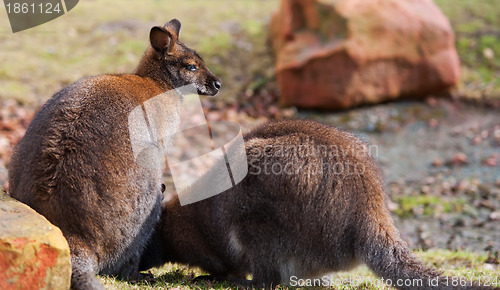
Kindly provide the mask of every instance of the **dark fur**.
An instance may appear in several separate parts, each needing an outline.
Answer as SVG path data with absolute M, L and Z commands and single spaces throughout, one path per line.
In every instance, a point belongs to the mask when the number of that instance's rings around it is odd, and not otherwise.
M 161 170 L 140 167 L 134 161 L 128 129 L 128 115 L 131 110 L 145 101 L 168 90 L 194 82 L 200 94 L 216 95 L 221 82 L 206 68 L 202 59 L 193 51 L 177 40 L 181 24 L 176 20 L 172 20 L 163 27 L 153 27 L 150 36 L 151 46 L 145 53 L 134 74 L 122 75 L 103 75 L 81 79 L 58 92 L 37 113 L 25 135 L 16 148 L 9 167 L 10 185 L 10 195 L 29 205 L 61 229 L 71 248 L 72 260 L 72 288 L 79 289 L 103 288 L 94 275 L 98 273 L 116 275 L 129 280 L 138 276 L 138 260 L 160 216 L 161 190 Z M 172 98 L 166 108 L 165 114 L 177 115 L 181 100 Z M 185 68 L 190 64 L 196 65 L 199 69 L 193 72 Z
M 428 280 L 439 276 L 438 272 L 419 261 L 400 237 L 386 205 L 385 185 L 379 169 L 364 143 L 353 135 L 313 121 L 283 121 L 268 123 L 254 130 L 245 136 L 249 173 L 243 181 L 233 188 L 214 197 L 181 207 L 177 197 L 167 203 L 158 229 L 144 254 L 140 267 L 144 269 L 170 262 L 175 262 L 197 266 L 218 278 L 231 277 L 242 285 L 269 286 L 288 282 L 291 275 L 301 278 L 317 277 L 333 271 L 344 271 L 365 262 L 377 275 L 393 281 L 397 279 L 422 279 L 424 287 L 415 287 L 427 290 Z M 290 164 L 286 174 L 265 174 L 265 164 Z M 308 170 L 306 166 L 322 164 L 343 164 L 344 170 L 328 170 L 315 174 L 314 167 Z M 246 274 L 253 274 L 253 281 L 242 280 Z M 195 183 L 191 190 L 200 190 Z M 441 287 L 432 289 L 447 289 L 442 282 Z M 282 148 L 296 149 L 287 151 Z

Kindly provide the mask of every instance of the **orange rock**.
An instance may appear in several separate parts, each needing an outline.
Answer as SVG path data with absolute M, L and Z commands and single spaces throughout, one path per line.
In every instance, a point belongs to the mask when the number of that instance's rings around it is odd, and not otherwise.
M 431 0 L 342 0 L 336 1 L 314 0 L 282 0 L 280 9 L 273 15 L 271 23 L 271 38 L 276 58 L 276 71 L 281 93 L 281 103 L 310 108 L 342 109 L 365 104 L 372 104 L 404 97 L 416 97 L 423 98 L 427 95 L 444 91 L 456 85 L 459 78 L 459 60 L 454 44 L 454 35 L 448 20 Z
M 70 285 L 71 271 L 70 252 L 67 242 L 58 228 L 50 223 L 43 217 L 27 206 L 11 198 L 0 187 L 0 289 L 4 290 L 13 289 L 69 289 Z

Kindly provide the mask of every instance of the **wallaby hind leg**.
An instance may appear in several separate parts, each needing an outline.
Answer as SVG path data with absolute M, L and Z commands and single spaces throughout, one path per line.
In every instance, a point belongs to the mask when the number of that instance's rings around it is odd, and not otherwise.
M 90 272 L 83 272 L 78 269 L 73 268 L 73 270 L 71 278 L 71 289 L 78 290 L 90 290 L 88 289 L 97 290 L 103 290 L 105 289 L 103 285 L 99 282 L 94 273 Z
M 279 269 L 277 267 L 278 264 L 275 262 L 270 260 L 260 259 L 259 260 L 253 259 L 252 264 L 252 280 L 247 280 L 249 286 L 261 288 L 262 286 L 266 289 L 274 289 L 277 285 L 281 284 L 281 278 Z M 271 257 L 271 254 L 268 256 Z M 262 262 L 265 261 L 265 263 Z
M 118 272 L 117 278 L 121 280 L 133 281 L 137 281 L 140 277 L 139 272 L 139 261 L 140 257 L 137 255 L 135 255 L 127 259 L 121 266 L 117 272 Z
M 104 286 L 100 283 L 96 277 L 97 270 L 97 266 L 96 257 L 92 254 L 75 250 L 73 253 L 71 261 L 72 265 L 71 289 L 78 290 L 86 290 L 90 289 L 94 290 L 105 290 Z

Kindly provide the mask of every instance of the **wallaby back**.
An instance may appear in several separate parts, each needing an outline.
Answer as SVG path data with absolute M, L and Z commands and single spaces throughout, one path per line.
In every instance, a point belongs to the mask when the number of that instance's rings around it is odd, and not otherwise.
M 169 261 L 197 266 L 219 278 L 231 277 L 241 285 L 270 286 L 280 284 L 291 284 L 299 279 L 315 278 L 333 271 L 344 271 L 364 262 L 378 275 L 392 280 L 395 286 L 398 279 L 416 279 L 423 284 L 399 289 L 448 289 L 442 282 L 438 288 L 429 286 L 430 280 L 441 276 L 437 271 L 428 267 L 414 256 L 396 229 L 386 205 L 385 185 L 380 170 L 369 153 L 370 148 L 353 135 L 313 121 L 290 121 L 268 122 L 245 135 L 249 173 L 244 180 L 230 190 L 208 199 L 181 207 L 176 197 L 165 205 L 159 226 L 142 258 L 140 269 L 146 269 Z M 254 276 L 252 281 L 244 281 L 247 274 Z M 195 184 L 190 190 L 204 190 Z
M 150 35 L 151 48 L 147 49 L 134 74 L 114 75 L 103 75 L 84 78 L 70 85 L 54 95 L 37 113 L 23 138 L 16 147 L 9 166 L 10 195 L 29 205 L 61 229 L 71 247 L 72 261 L 72 289 L 96 289 L 103 288 L 95 277 L 96 273 L 110 274 L 132 279 L 137 278 L 139 258 L 160 216 L 161 188 L 161 170 L 140 167 L 134 160 L 129 132 L 128 115 L 133 109 L 154 97 L 179 86 L 194 84 L 200 94 L 216 95 L 221 83 L 205 66 L 202 59 L 193 51 L 178 41 L 180 22 L 174 19 L 162 27 L 152 27 Z M 172 95 L 162 106 L 164 114 L 172 116 L 170 124 L 163 124 L 174 132 L 182 100 Z

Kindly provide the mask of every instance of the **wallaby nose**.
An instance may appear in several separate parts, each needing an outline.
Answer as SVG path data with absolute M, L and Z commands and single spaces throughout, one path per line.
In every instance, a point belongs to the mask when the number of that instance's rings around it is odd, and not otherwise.
M 221 82 L 218 80 L 217 80 L 213 82 L 213 87 L 218 91 L 221 87 Z

